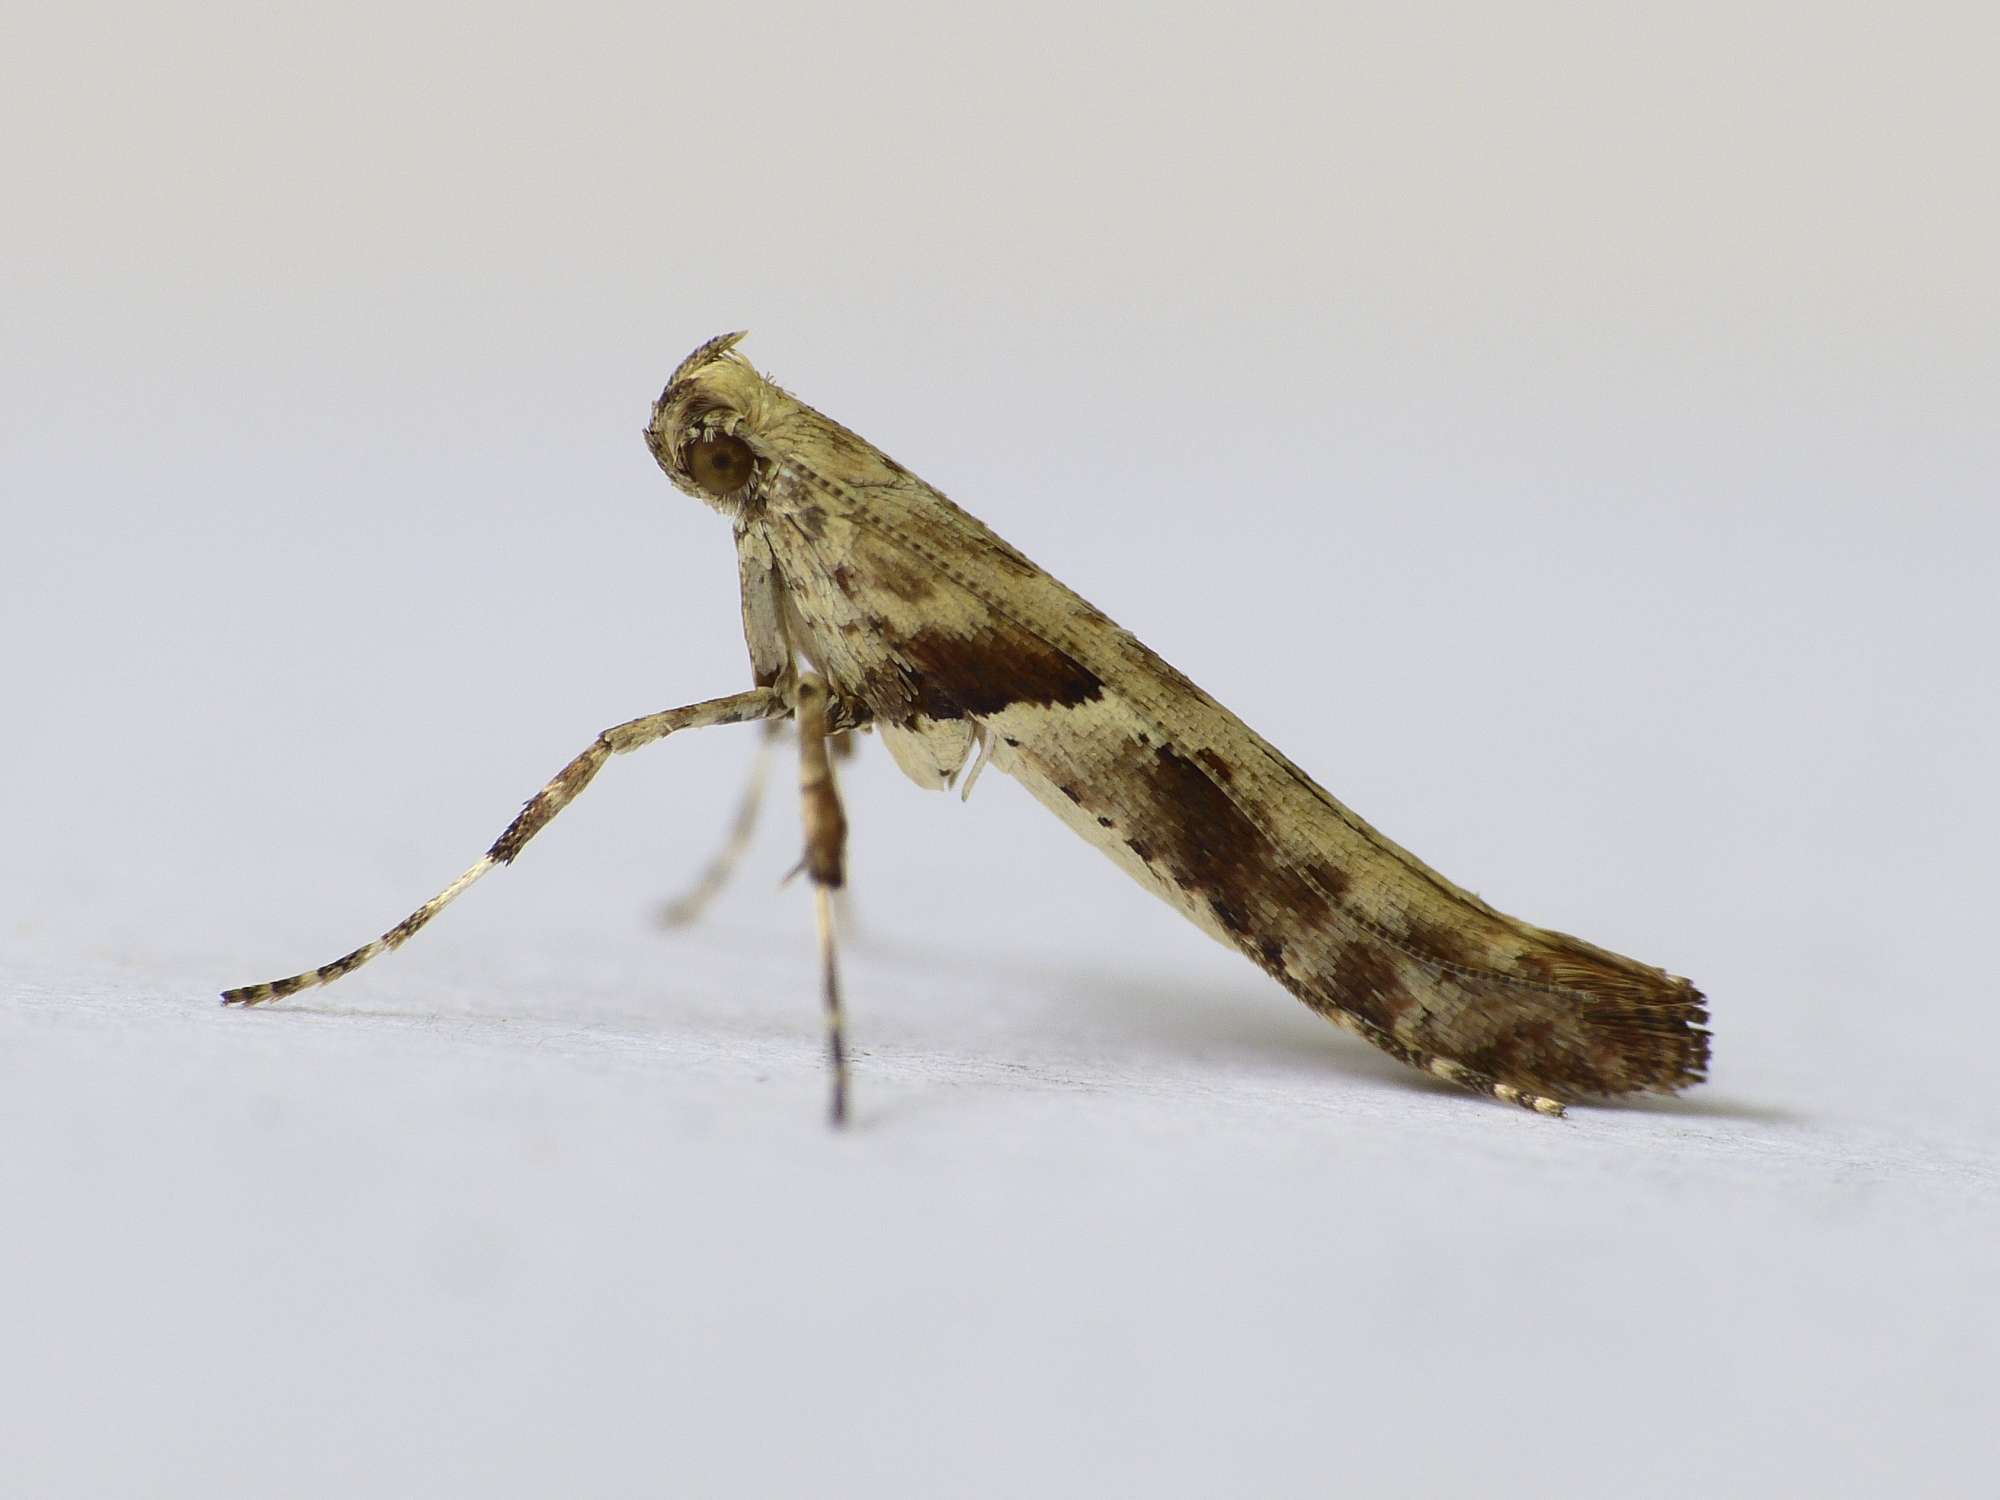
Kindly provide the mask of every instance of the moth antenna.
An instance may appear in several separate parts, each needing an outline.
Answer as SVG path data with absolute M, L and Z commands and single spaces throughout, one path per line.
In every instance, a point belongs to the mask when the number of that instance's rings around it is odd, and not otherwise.
M 378 938 L 323 966 L 281 979 L 224 991 L 222 1004 L 247 1007 L 279 999 L 345 976 L 385 951 L 399 947 L 494 866 L 512 862 L 531 838 L 558 815 L 588 785 L 611 755 L 626 753 L 682 729 L 769 718 L 787 711 L 782 697 L 770 688 L 759 689 L 639 718 L 606 730 L 536 794 L 477 862 L 422 906 Z

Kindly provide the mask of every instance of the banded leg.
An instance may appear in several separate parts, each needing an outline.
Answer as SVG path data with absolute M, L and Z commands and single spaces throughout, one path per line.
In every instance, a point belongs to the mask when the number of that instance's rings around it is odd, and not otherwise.
M 527 842 L 584 790 L 611 755 L 627 753 L 679 730 L 775 718 L 788 712 L 783 696 L 770 687 L 758 689 L 638 718 L 604 731 L 530 800 L 482 857 L 436 896 L 377 939 L 317 969 L 274 981 L 228 990 L 222 996 L 223 1004 L 249 1006 L 277 999 L 342 977 L 381 953 L 399 947 L 495 865 L 513 862 Z
M 767 720 L 736 811 L 722 845 L 699 874 L 682 893 L 663 904 L 658 918 L 661 927 L 676 928 L 694 924 L 731 878 L 750 844 L 760 813 L 776 740 L 782 734 L 782 720 Z
M 812 883 L 822 970 L 828 1054 L 832 1077 L 830 1116 L 834 1126 L 844 1125 L 847 1115 L 848 1074 L 844 1035 L 844 1019 L 838 978 L 834 896 L 843 886 L 847 826 L 835 784 L 829 747 L 828 691 L 817 675 L 802 676 L 796 692 L 796 716 L 799 728 L 804 850 L 802 866 Z

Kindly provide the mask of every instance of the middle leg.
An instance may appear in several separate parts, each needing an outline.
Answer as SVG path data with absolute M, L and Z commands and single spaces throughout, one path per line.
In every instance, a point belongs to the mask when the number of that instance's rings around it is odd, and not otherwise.
M 800 744 L 800 783 L 804 832 L 802 867 L 812 884 L 821 960 L 828 1053 L 832 1077 L 830 1119 L 838 1127 L 846 1122 L 848 1081 L 843 1012 L 837 967 L 835 894 L 844 886 L 847 825 L 833 776 L 827 688 L 816 675 L 806 674 L 797 687 L 796 712 Z
M 694 924 L 732 877 L 748 849 L 758 820 L 776 741 L 784 731 L 783 719 L 766 720 L 752 765 L 723 845 L 682 893 L 663 904 L 659 916 L 660 925 L 671 929 Z

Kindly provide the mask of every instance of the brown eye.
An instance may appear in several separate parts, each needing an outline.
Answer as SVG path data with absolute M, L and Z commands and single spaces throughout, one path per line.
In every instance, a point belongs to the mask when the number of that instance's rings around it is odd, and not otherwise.
M 718 434 L 699 441 L 688 450 L 687 465 L 690 475 L 703 490 L 718 497 L 729 495 L 742 487 L 751 477 L 754 465 L 751 450 L 741 441 L 733 436 Z

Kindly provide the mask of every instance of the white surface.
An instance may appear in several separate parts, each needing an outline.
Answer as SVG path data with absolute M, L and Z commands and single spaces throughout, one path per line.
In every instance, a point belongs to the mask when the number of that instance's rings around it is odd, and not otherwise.
M 1991 1345 L 1992 1155 L 1947 1132 L 1843 1119 L 1797 1078 L 1668 1110 L 1585 1112 L 1567 1126 L 1486 1108 L 1389 1071 L 1247 976 L 1214 988 L 1144 980 L 855 957 L 860 1127 L 844 1138 L 825 1131 L 806 963 L 746 960 L 754 932 L 653 957 L 629 940 L 593 945 L 586 979 L 558 986 L 532 948 L 423 964 L 285 1015 L 225 1016 L 197 993 L 212 965 L 183 964 L 178 985 L 114 962 L 35 977 L 4 1013 L 9 1133 L 37 1143 L 6 1162 L 10 1468 L 36 1493 L 774 1493 L 1240 1492 L 1340 1484 L 1368 1494 L 1574 1486 L 1601 1493 L 1954 1491 L 1969 1459 Z M 639 1004 L 613 963 L 659 974 L 672 1003 Z
M 1996 376 L 1990 12 L 1906 7 L 1892 29 L 1810 7 L 1403 9 L 1391 20 L 1250 6 L 1228 28 L 1071 8 L 969 36 L 933 12 L 577 11 L 558 36 L 524 13 L 48 10 L 12 30 L 0 70 L 10 186 L 0 334 L 0 640 L 7 685 L 0 899 L 0 1489 L 30 1495 L 857 1493 L 1979 1494 L 1990 1477 L 2000 1159 L 1992 985 Z M 1540 1120 L 1443 1091 L 1353 1044 L 1132 888 L 995 775 L 962 807 L 905 785 L 874 746 L 847 774 L 861 930 L 848 953 L 858 1128 L 827 1133 L 806 896 L 771 890 L 797 835 L 781 797 L 744 879 L 696 934 L 654 934 L 646 917 L 720 832 L 752 732 L 708 731 L 619 763 L 526 854 L 397 956 L 266 1015 L 221 1012 L 214 991 L 328 959 L 398 918 L 483 848 L 522 799 L 604 724 L 742 684 L 726 534 L 654 473 L 637 433 L 665 372 L 701 337 L 748 325 L 759 364 L 953 494 L 1212 689 L 1370 819 L 1500 905 L 1692 974 L 1712 996 L 1715 1081 L 1684 1101 Z

